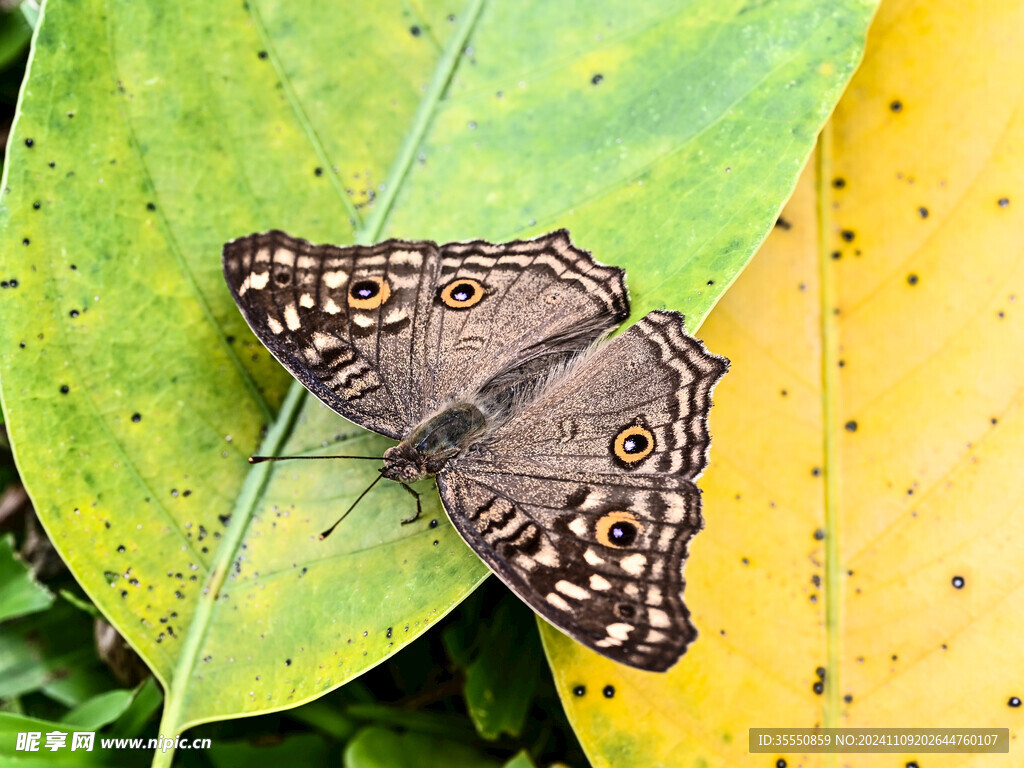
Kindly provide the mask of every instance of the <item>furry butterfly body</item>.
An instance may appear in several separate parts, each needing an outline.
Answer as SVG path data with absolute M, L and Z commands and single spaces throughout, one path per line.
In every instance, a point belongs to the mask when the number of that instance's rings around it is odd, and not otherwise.
M 706 423 L 712 389 L 729 364 L 686 333 L 678 312 L 652 312 L 613 341 L 594 343 L 629 315 L 623 271 L 597 263 L 562 231 L 532 240 L 495 244 L 480 241 L 444 244 L 391 240 L 372 246 L 339 247 L 314 244 L 274 231 L 235 240 L 224 246 L 224 272 L 237 304 L 259 338 L 287 369 L 331 408 L 355 423 L 400 441 L 385 453 L 383 476 L 404 483 L 435 475 L 443 505 L 463 538 L 505 583 L 542 616 L 578 641 L 622 663 L 659 672 L 673 665 L 697 634 L 682 599 L 688 541 L 702 526 L 699 491 L 694 482 L 705 467 L 709 438 Z

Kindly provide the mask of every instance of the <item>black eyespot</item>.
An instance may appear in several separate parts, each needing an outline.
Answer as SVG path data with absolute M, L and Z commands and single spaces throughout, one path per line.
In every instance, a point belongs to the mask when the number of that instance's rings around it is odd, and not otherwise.
M 618 603 L 615 608 L 616 613 L 620 618 L 629 620 L 635 618 L 636 614 L 636 610 L 634 606 L 628 603 Z
M 455 301 L 464 303 L 470 300 L 474 297 L 476 290 L 471 284 L 465 283 L 460 283 L 455 286 L 451 292 L 451 296 Z
M 605 514 L 597 522 L 595 531 L 597 540 L 603 546 L 615 548 L 622 548 L 630 546 L 637 540 L 642 529 L 642 525 L 635 515 L 630 512 L 621 510 L 615 510 Z
M 366 300 L 372 299 L 378 295 L 380 291 L 380 284 L 375 281 L 369 280 L 361 280 L 353 283 L 350 288 L 350 295 L 352 299 L 365 301 Z
M 635 423 L 620 430 L 612 440 L 611 449 L 613 460 L 621 466 L 627 468 L 636 467 L 653 452 L 655 444 L 654 434 L 639 423 Z
M 606 685 L 602 691 L 603 695 L 607 698 L 612 698 L 615 694 L 615 688 L 611 685 Z
M 579 697 L 585 695 L 586 689 L 584 685 L 576 685 L 573 689 L 573 694 Z
M 441 288 L 438 295 L 442 303 L 446 306 L 453 309 L 467 309 L 479 303 L 485 297 L 486 289 L 479 281 L 469 278 L 456 278 Z
M 388 301 L 391 295 L 390 285 L 383 276 L 368 276 L 353 281 L 349 287 L 348 305 L 356 310 L 370 310 L 378 308 Z
M 274 278 L 277 284 L 284 286 L 288 284 L 291 278 L 289 273 L 281 271 L 275 274 Z
M 627 437 L 623 442 L 623 451 L 628 454 L 634 454 L 641 453 L 646 450 L 649 445 L 649 440 L 642 434 L 635 434 Z
M 635 541 L 637 533 L 637 528 L 631 523 L 624 521 L 619 521 L 612 524 L 609 529 L 609 537 L 612 542 L 619 546 L 628 546 Z

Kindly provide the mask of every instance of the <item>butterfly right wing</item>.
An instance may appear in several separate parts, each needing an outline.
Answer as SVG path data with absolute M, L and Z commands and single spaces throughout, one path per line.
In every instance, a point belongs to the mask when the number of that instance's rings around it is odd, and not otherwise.
M 616 661 L 651 671 L 664 671 L 673 665 L 697 635 L 683 600 L 683 569 L 690 539 L 702 526 L 699 489 L 689 480 L 668 476 L 635 476 L 617 477 L 520 463 L 509 470 L 498 464 L 472 463 L 438 475 L 438 488 L 453 523 L 468 544 L 510 589 L 552 624 L 581 643 Z M 615 540 L 614 527 L 631 532 L 632 539 Z
M 567 634 L 610 658 L 644 669 L 661 671 L 671 666 L 697 634 L 683 600 L 683 572 L 689 539 L 702 527 L 699 491 L 694 482 L 704 469 L 709 439 L 706 422 L 714 386 L 727 369 L 728 361 L 707 351 L 701 342 L 687 334 L 679 312 L 652 312 L 622 335 L 598 347 L 553 381 L 438 475 L 438 490 L 455 526 L 482 559 L 531 607 Z
M 420 364 L 415 351 L 422 348 L 424 321 L 432 303 L 439 262 L 437 246 L 430 242 L 387 241 L 373 246 L 339 247 L 313 244 L 277 230 L 236 239 L 224 245 L 223 264 L 225 277 L 238 306 L 258 338 L 301 383 L 334 410 L 358 425 L 399 440 L 420 418 L 419 382 L 414 379 Z

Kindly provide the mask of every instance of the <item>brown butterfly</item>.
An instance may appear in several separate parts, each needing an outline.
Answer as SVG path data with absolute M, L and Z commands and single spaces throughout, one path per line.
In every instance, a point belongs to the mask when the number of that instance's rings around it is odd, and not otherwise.
M 510 588 L 543 617 L 576 640 L 617 661 L 657 672 L 671 667 L 697 634 L 682 598 L 688 542 L 702 526 L 697 479 L 706 466 L 711 391 L 729 365 L 684 330 L 683 316 L 673 311 L 653 311 L 617 338 L 594 345 L 630 314 L 623 270 L 600 264 L 572 245 L 565 230 L 527 241 L 447 243 L 391 240 L 372 246 L 316 245 L 277 231 L 240 238 L 224 245 L 224 273 L 238 305 L 255 334 L 291 373 L 326 404 L 350 421 L 401 442 L 384 453 L 383 476 L 406 484 L 433 474 L 448 516 L 468 544 Z

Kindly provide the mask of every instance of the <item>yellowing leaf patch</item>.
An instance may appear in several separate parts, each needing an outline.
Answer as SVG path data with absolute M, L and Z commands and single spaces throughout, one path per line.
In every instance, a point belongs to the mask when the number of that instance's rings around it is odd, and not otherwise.
M 1008 726 L 1014 763 L 1024 722 L 1021 642 L 1024 622 L 1022 486 L 1024 299 L 1024 125 L 1020 4 L 1008 2 L 969 7 L 954 3 L 886 2 L 873 26 L 864 63 L 827 127 L 817 155 L 769 240 L 700 330 L 709 347 L 732 358 L 733 369 L 714 394 L 712 464 L 703 480 L 706 528 L 692 543 L 686 596 L 702 635 L 681 662 L 664 677 L 635 672 L 597 658 L 547 630 L 545 638 L 571 718 L 595 766 L 773 765 L 960 766 L 994 758 L 949 754 L 847 755 L 749 754 L 749 727 Z

